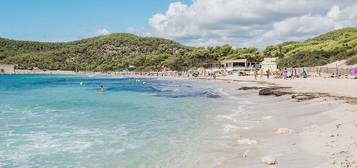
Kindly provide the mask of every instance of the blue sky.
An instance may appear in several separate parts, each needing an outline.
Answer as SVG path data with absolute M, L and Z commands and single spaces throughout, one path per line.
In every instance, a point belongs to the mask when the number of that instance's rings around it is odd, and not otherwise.
M 175 40 L 186 45 L 197 46 L 211 46 L 229 44 L 235 47 L 255 47 L 262 48 L 266 46 L 287 41 L 302 41 L 317 35 L 333 30 L 345 27 L 357 27 L 357 0 L 351 0 L 125 0 L 5 0 L 0 0 L 0 37 L 22 40 L 53 41 L 71 41 L 95 36 L 101 34 L 126 32 L 143 35 L 157 36 Z
M 150 17 L 157 13 L 165 12 L 169 6 L 174 0 L 88 0 L 0 0 L 0 37 L 22 40 L 55 41 L 66 41 L 83 38 L 96 35 L 96 32 L 100 29 L 106 29 L 112 33 L 119 32 L 127 32 L 129 26 L 139 29 L 144 29 L 148 31 L 153 31 L 151 27 L 148 23 Z M 192 0 L 182 1 L 189 4 Z

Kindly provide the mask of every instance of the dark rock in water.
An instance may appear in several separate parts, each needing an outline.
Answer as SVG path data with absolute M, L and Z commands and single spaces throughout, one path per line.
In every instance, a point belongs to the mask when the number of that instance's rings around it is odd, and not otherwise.
M 201 95 L 211 98 L 217 98 L 222 97 L 216 93 L 215 93 L 211 91 L 204 91 L 204 93 L 203 91 Z
M 292 99 L 296 99 L 298 101 L 304 101 L 314 99 L 320 96 L 309 94 L 294 94 L 296 95 L 292 95 Z
M 259 95 L 273 95 L 273 91 L 275 91 L 270 88 L 264 88 L 266 89 L 262 89 L 259 91 Z
M 188 84 L 184 84 L 181 86 L 186 87 L 192 87 L 192 85 Z
M 286 91 L 282 91 L 282 89 L 289 89 L 286 87 L 276 87 L 272 88 L 266 88 L 262 89 L 259 91 L 259 95 L 267 96 L 268 95 L 282 96 L 284 95 L 293 94 L 292 92 Z
M 267 87 L 242 87 L 237 90 L 255 90 L 264 89 Z

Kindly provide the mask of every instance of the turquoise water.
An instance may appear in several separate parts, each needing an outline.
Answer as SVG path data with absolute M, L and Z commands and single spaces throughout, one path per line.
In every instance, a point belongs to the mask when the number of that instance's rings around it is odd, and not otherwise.
M 0 75 L 0 167 L 8 168 L 19 167 L 56 167 L 67 168 L 74 167 L 79 168 L 83 167 L 90 168 L 98 167 L 105 168 L 120 167 L 124 168 L 173 167 L 194 167 L 193 163 L 200 155 L 198 148 L 202 147 L 202 139 L 207 138 L 211 128 L 215 126 L 210 115 L 216 111 L 217 99 L 205 97 L 202 93 L 210 87 L 201 83 L 185 81 L 162 81 L 155 79 L 140 79 L 103 76 L 90 77 L 86 76 L 64 75 Z M 99 85 L 104 85 L 106 91 L 104 95 L 99 94 Z M 84 85 L 80 86 L 81 81 Z

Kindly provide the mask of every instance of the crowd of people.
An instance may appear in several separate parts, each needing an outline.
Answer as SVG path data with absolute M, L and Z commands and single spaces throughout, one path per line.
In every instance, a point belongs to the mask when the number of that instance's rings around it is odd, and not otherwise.
M 335 72 L 329 73 L 323 73 L 320 71 L 315 71 L 307 70 L 304 68 L 285 68 L 281 70 L 261 69 L 257 68 L 249 71 L 228 71 L 224 70 L 214 71 L 205 69 L 185 71 L 184 72 L 174 71 L 169 71 L 147 72 L 106 72 L 106 74 L 121 76 L 132 76 L 141 77 L 139 76 L 148 77 L 185 77 L 183 78 L 192 77 L 208 77 L 216 79 L 217 77 L 224 76 L 232 75 L 245 76 L 254 76 L 255 80 L 264 78 L 271 79 L 284 79 L 288 80 L 300 78 L 318 77 L 331 78 L 351 78 L 351 75 L 344 74 Z
M 264 75 L 268 79 L 272 78 L 277 79 L 281 78 L 286 79 L 304 78 L 308 78 L 308 72 L 303 69 L 301 73 L 298 73 L 297 70 L 298 69 L 292 68 L 290 71 L 286 68 L 285 67 L 283 71 L 279 71 L 277 70 L 274 72 L 269 69 L 268 69 L 265 71 L 261 69 L 255 69 L 253 73 L 256 80 L 257 80 L 259 75 L 261 79 Z

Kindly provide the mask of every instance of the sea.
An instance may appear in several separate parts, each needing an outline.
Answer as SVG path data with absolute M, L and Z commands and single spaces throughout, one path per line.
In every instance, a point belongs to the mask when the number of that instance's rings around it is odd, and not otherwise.
M 215 167 L 220 161 L 224 159 L 219 151 L 225 144 L 221 143 L 225 132 L 238 128 L 226 123 L 232 122 L 232 116 L 240 110 L 239 102 L 248 102 L 246 100 L 233 97 L 222 89 L 221 83 L 216 82 L 185 80 L 166 80 L 158 78 L 141 78 L 95 75 L 0 75 L 0 168 L 176 168 Z M 100 92 L 100 85 L 105 89 L 104 93 Z

